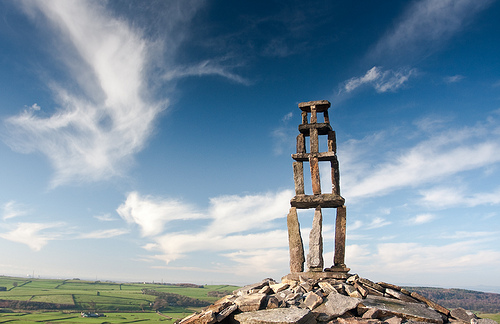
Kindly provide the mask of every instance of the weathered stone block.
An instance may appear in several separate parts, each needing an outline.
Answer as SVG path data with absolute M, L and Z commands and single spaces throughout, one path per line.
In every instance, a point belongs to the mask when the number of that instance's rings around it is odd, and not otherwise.
M 312 310 L 318 306 L 323 303 L 323 298 L 314 292 L 310 292 L 306 294 L 306 297 L 304 301 L 305 306 L 311 310 Z
M 245 324 L 317 324 L 314 316 L 308 309 L 292 308 L 294 309 L 286 308 L 277 308 L 275 309 L 263 310 L 243 313 L 235 315 L 234 319 L 236 323 Z
M 287 218 L 288 236 L 289 243 L 290 263 L 290 270 L 292 273 L 297 272 L 304 272 L 304 251 L 302 239 L 300 231 L 300 225 L 298 219 L 297 212 L 295 207 L 291 207 L 288 214 Z
M 284 290 L 290 287 L 290 285 L 286 283 L 278 283 L 269 286 L 273 291 L 275 294 Z
M 318 315 L 323 315 L 323 317 L 327 316 L 331 319 L 338 317 L 344 314 L 348 311 L 354 309 L 358 306 L 361 301 L 361 299 L 346 296 L 336 293 L 330 293 L 327 297 L 325 302 L 319 306 L 315 310 L 314 308 L 314 313 Z
M 450 312 L 448 309 L 434 302 L 415 292 L 412 292 L 410 296 L 420 301 L 425 303 L 430 307 L 443 314 L 447 316 L 449 316 Z
M 322 226 L 322 218 L 321 207 L 317 207 L 315 210 L 313 222 L 311 231 L 309 237 L 309 252 L 307 258 L 307 263 L 309 270 L 314 271 L 318 269 L 322 271 L 324 266 L 323 257 L 323 249 Z
M 242 312 L 254 311 L 259 310 L 262 306 L 263 301 L 267 295 L 263 294 L 259 294 L 257 293 L 255 294 L 239 296 L 234 302 Z
M 238 306 L 235 304 L 233 304 L 227 307 L 217 314 L 216 319 L 217 322 L 221 322 L 222 321 L 238 309 Z
M 380 311 L 380 316 L 396 316 L 410 320 L 432 323 L 443 324 L 443 319 L 441 314 L 429 308 L 425 305 L 421 303 L 408 303 L 396 299 L 374 296 L 369 295 L 361 301 L 362 305 L 368 309 L 375 308 Z
M 328 282 L 324 281 L 320 281 L 318 284 L 325 294 L 328 295 L 333 292 L 337 293 L 337 290 Z
M 477 319 L 477 316 L 473 313 L 462 308 L 455 308 L 457 309 L 452 309 L 450 312 L 451 317 L 452 317 L 458 320 L 462 321 L 469 324 L 472 319 Z

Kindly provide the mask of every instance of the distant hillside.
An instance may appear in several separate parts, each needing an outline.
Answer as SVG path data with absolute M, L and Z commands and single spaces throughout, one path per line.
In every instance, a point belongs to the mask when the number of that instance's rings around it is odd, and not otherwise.
M 405 287 L 408 291 L 416 292 L 431 300 L 432 300 L 445 307 L 451 309 L 460 307 L 469 310 L 485 313 L 500 313 L 500 294 L 492 293 L 487 293 L 469 290 L 459 289 L 432 288 L 430 287 Z

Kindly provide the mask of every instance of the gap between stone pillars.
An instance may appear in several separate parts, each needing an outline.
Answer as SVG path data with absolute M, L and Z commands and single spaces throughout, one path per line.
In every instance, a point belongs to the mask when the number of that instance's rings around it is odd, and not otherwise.
M 313 222 L 311 231 L 309 237 L 309 252 L 307 258 L 307 263 L 309 271 L 313 271 L 318 272 L 323 271 L 324 264 L 323 255 L 323 249 L 322 226 L 322 215 L 321 208 L 319 205 L 315 210 Z
M 300 231 L 300 225 L 298 219 L 297 212 L 295 207 L 291 207 L 288 214 L 287 218 L 288 236 L 289 243 L 290 263 L 290 269 L 291 273 L 304 271 L 304 264 L 305 260 L 304 255 L 304 251 L 302 239 Z
M 334 262 L 334 266 L 339 267 L 345 267 L 345 253 L 346 231 L 346 209 L 345 205 L 337 208 L 336 222 L 335 235 L 335 241 Z

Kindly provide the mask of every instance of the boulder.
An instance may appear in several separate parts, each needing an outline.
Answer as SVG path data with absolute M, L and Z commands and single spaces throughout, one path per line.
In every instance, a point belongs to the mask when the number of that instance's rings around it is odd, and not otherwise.
M 217 314 L 216 319 L 217 322 L 221 322 L 223 320 L 228 316 L 238 309 L 238 306 L 235 304 L 233 304 L 222 310 Z
M 247 312 L 235 315 L 233 320 L 237 323 L 246 324 L 317 324 L 316 320 L 313 314 L 308 309 L 292 308 L 278 308 L 274 309 Z
M 309 292 L 306 297 L 304 301 L 304 305 L 309 309 L 312 310 L 318 306 L 323 303 L 323 298 L 316 293 L 314 292 Z
M 326 302 L 317 307 L 314 312 L 317 316 L 321 316 L 323 318 L 328 318 L 328 320 L 338 317 L 344 314 L 348 311 L 356 308 L 360 303 L 361 299 L 346 296 L 333 292 L 326 297 Z
M 455 308 L 457 309 L 452 309 L 450 312 L 451 317 L 466 323 L 470 323 L 472 319 L 477 319 L 477 315 L 476 317 L 473 313 L 462 308 Z
M 260 309 L 264 299 L 267 298 L 265 294 L 254 293 L 256 294 L 245 295 L 238 297 L 234 302 L 242 312 L 255 311 Z
M 408 303 L 396 299 L 376 296 L 368 296 L 362 300 L 362 305 L 360 305 L 360 309 L 366 308 L 367 309 L 374 308 L 380 310 L 380 316 L 397 316 L 409 320 L 432 323 L 441 324 L 443 323 L 443 318 L 438 312 L 421 303 Z

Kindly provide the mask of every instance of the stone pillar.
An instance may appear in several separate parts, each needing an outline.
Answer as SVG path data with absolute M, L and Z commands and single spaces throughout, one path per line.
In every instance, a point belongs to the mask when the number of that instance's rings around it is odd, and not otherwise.
M 302 162 L 293 162 L 294 179 L 295 187 L 295 193 L 296 195 L 300 195 L 305 193 L 304 188 L 303 164 Z
M 305 141 L 305 137 L 304 134 L 299 134 L 297 137 L 297 143 L 296 145 L 297 153 L 306 153 Z
M 311 231 L 309 237 L 309 252 L 307 258 L 307 264 L 310 271 L 323 271 L 324 264 L 323 257 L 323 249 L 322 226 L 322 215 L 321 208 L 319 205 L 315 210 L 313 222 Z
M 342 206 L 337 208 L 336 224 L 335 233 L 335 243 L 334 266 L 336 267 L 345 267 L 345 253 L 346 231 L 346 206 Z
M 313 194 L 316 195 L 322 194 L 321 193 L 320 174 L 319 170 L 318 159 L 317 157 L 310 156 L 309 158 L 311 177 Z
M 313 153 L 318 153 L 319 151 L 319 142 L 318 133 L 318 129 L 313 128 L 313 129 L 310 130 L 310 152 Z
M 306 111 L 302 111 L 302 124 L 308 124 L 308 120 L 307 113 Z
M 331 166 L 331 170 L 332 192 L 334 194 L 340 195 L 340 181 L 339 170 L 338 161 L 336 158 L 331 161 L 330 162 Z
M 329 131 L 328 134 L 328 141 L 327 139 L 328 145 L 328 151 L 336 153 L 336 135 L 334 131 Z
M 290 270 L 292 273 L 297 272 L 304 272 L 304 251 L 303 244 L 300 231 L 300 225 L 298 219 L 297 213 L 295 207 L 290 207 L 289 213 L 287 217 L 288 237 L 289 242 L 290 264 Z

